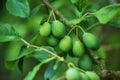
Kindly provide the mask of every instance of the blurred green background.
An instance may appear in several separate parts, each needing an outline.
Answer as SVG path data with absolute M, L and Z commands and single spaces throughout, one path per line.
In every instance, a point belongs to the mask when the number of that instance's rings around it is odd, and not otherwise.
M 120 25 L 118 25 L 117 27 L 113 25 L 103 25 L 93 29 L 93 33 L 94 33 L 100 38 L 101 44 L 103 48 L 104 49 L 107 56 L 106 63 L 108 69 L 115 70 L 120 70 L 120 60 L 119 62 L 120 54 Z M 23 45 L 21 44 L 23 43 L 15 41 L 17 42 L 10 42 L 0 43 L 0 80 L 23 80 L 28 71 L 32 70 L 33 66 L 37 64 L 39 62 L 36 60 L 31 58 L 27 58 L 25 59 L 23 72 L 20 72 L 17 67 L 16 65 L 15 68 L 16 69 L 11 70 L 7 69 L 5 63 L 6 56 L 8 58 L 13 58 L 11 57 L 17 56 L 21 46 Z M 10 15 L 6 9 L 5 2 L 6 4 L 6 0 L 0 0 L 0 24 L 4 23 L 8 23 L 12 25 L 15 29 L 17 31 L 27 40 L 29 40 L 32 36 L 39 28 L 39 24 L 41 20 L 42 16 L 46 10 L 42 9 L 36 14 L 26 19 L 24 19 Z M 120 1 L 120 0 L 91 0 L 89 4 L 89 8 L 93 10 L 93 11 L 98 9 L 106 5 L 112 4 L 115 3 L 119 3 Z M 40 4 L 39 0 L 29 0 L 31 10 L 36 6 Z M 39 76 L 43 76 L 44 68 L 43 66 L 42 69 L 38 73 L 36 79 L 39 78 L 41 77 Z M 120 20 L 119 23 L 120 24 Z M 39 74 L 40 73 L 42 74 Z

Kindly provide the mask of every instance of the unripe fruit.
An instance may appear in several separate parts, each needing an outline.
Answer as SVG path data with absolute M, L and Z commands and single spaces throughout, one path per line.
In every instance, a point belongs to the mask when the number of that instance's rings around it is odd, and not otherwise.
M 50 36 L 48 39 L 48 44 L 51 46 L 56 46 L 59 40 L 53 36 Z
M 97 37 L 94 35 L 90 33 L 84 33 L 82 37 L 83 37 L 83 41 L 88 48 L 97 49 L 100 47 L 100 43 Z
M 80 58 L 78 62 L 78 67 L 84 69 L 84 70 L 88 70 L 88 71 L 92 70 L 92 66 L 93 67 L 91 58 L 86 54 L 81 57 Z
M 82 43 L 78 40 L 76 40 L 73 42 L 73 46 L 72 51 L 74 56 L 78 56 L 78 57 L 83 55 L 84 51 L 84 47 Z
M 88 76 L 84 73 L 80 72 L 81 80 L 90 80 Z
M 59 48 L 63 51 L 66 52 L 70 50 L 72 46 L 72 41 L 70 37 L 71 36 L 65 36 L 64 38 L 60 40 L 59 44 Z
M 77 72 L 77 70 L 73 68 L 70 68 L 66 71 L 66 75 L 65 76 L 67 80 L 81 80 L 80 78 L 80 74 L 78 70 Z
M 51 27 L 49 23 L 47 22 L 46 22 L 42 24 L 39 29 L 40 35 L 44 37 L 49 36 L 51 32 Z
M 56 37 L 61 38 L 65 36 L 66 32 L 66 30 L 64 24 L 57 20 L 56 20 L 52 22 L 52 34 Z
M 86 74 L 90 79 L 91 80 L 100 80 L 100 77 L 94 72 L 87 71 Z

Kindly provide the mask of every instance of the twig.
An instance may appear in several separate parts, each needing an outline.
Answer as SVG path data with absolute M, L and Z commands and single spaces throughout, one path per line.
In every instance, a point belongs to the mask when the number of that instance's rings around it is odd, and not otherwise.
M 25 43 L 28 47 L 36 48 L 37 49 L 42 50 L 52 55 L 57 58 L 61 61 L 65 63 L 66 65 L 67 63 L 67 62 L 64 58 L 59 56 L 55 53 L 53 53 L 53 52 L 41 47 L 36 46 L 29 43 L 25 40 L 23 39 L 20 40 Z
M 105 64 L 103 64 L 101 60 L 103 60 L 101 58 L 94 54 L 94 52 L 90 49 L 87 50 L 91 53 L 90 54 L 93 58 L 96 63 L 100 66 L 102 70 L 106 70 L 106 68 Z

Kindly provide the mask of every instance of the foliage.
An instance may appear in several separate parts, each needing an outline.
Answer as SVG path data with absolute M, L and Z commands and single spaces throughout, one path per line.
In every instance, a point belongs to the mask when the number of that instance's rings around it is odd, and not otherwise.
M 85 80 L 100 80 L 101 76 L 95 72 L 99 71 L 106 70 L 106 58 L 107 58 L 106 54 L 104 50 L 103 44 L 101 40 L 98 35 L 97 33 L 95 36 L 95 27 L 97 28 L 101 26 L 103 25 L 101 24 L 111 25 L 118 28 L 120 27 L 120 5 L 119 3 L 115 4 L 100 6 L 95 6 L 100 3 L 96 3 L 96 5 L 91 5 L 93 4 L 95 0 L 91 1 L 87 0 L 63 0 L 65 1 L 59 0 L 43 0 L 35 1 L 29 0 L 31 1 L 25 0 L 8 0 L 4 3 L 6 4 L 6 9 L 10 14 L 7 13 L 9 19 L 4 21 L 0 21 L 0 42 L 4 44 L 7 43 L 10 45 L 9 43 L 14 42 L 20 42 L 13 47 L 17 47 L 18 44 L 19 45 L 19 49 L 16 54 L 12 54 L 16 51 L 14 49 L 12 52 L 12 48 L 8 47 L 10 50 L 7 55 L 5 63 L 7 68 L 12 69 L 17 65 L 19 70 L 24 73 L 24 64 L 27 64 L 24 60 L 29 58 L 38 61 L 37 63 L 32 70 L 31 72 L 30 69 L 28 73 L 24 78 L 24 80 L 32 80 L 37 78 L 35 77 L 39 78 L 38 73 L 40 69 L 41 71 L 42 66 L 44 66 L 44 76 L 39 76 L 43 78 L 40 79 L 51 80 L 56 80 L 61 78 L 69 80 L 80 80 L 78 79 Z M 63 71 L 62 74 L 59 74 L 61 69 L 62 65 L 65 65 L 64 68 L 67 71 Z M 14 18 L 14 21 L 11 22 L 11 18 Z M 68 60 L 73 59 L 72 62 Z M 102 1 L 105 3 L 107 2 Z M 65 67 L 66 65 L 67 69 Z M 73 60 L 76 59 L 78 60 Z M 96 66 L 98 67 L 93 67 Z M 106 80 L 106 75 L 105 78 Z

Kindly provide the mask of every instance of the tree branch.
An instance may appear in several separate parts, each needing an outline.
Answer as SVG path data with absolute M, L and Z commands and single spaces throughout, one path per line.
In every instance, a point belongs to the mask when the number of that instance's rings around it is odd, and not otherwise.
M 68 64 L 66 60 L 62 57 L 58 56 L 55 52 L 54 54 L 53 52 L 41 47 L 36 46 L 29 43 L 25 40 L 23 39 L 20 40 L 25 43 L 28 47 L 36 48 L 37 49 L 42 50 L 52 55 L 57 58 L 61 61 L 65 63 L 66 64 Z
M 50 9 L 54 11 L 55 15 L 59 17 L 60 19 L 60 21 L 61 19 L 63 23 L 69 27 L 71 28 L 73 27 L 66 22 L 68 22 L 58 10 L 52 7 L 50 3 L 45 0 L 42 0 L 43 3 Z M 90 54 L 98 65 L 100 65 L 100 67 L 105 69 L 105 65 L 102 64 L 101 60 L 99 60 L 100 58 L 94 54 L 92 50 L 91 49 L 87 50 L 91 53 Z M 81 40 L 82 42 L 82 39 L 80 35 L 79 37 Z M 74 25 L 77 26 L 79 25 Z
M 91 53 L 90 54 L 98 65 L 100 66 L 102 70 L 97 72 L 97 73 L 101 78 L 105 78 L 106 77 L 111 78 L 111 80 L 120 80 L 120 71 L 117 71 L 107 70 L 104 64 L 102 63 L 101 58 L 94 54 L 94 51 L 90 49 L 87 50 Z M 72 28 L 72 26 L 68 24 L 67 18 L 66 20 L 61 13 L 56 9 L 51 6 L 50 3 L 45 0 L 42 0 L 43 3 L 50 9 L 54 11 L 55 15 L 59 17 L 59 21 L 60 20 L 66 25 L 71 28 Z M 66 78 L 63 77 L 61 78 L 57 79 L 59 80 L 63 80 Z M 81 36 L 79 36 L 80 38 L 81 40 Z M 76 24 L 75 26 L 77 26 Z
M 102 63 L 102 59 L 95 54 L 94 53 L 91 49 L 88 49 L 88 51 L 89 51 L 91 56 L 92 56 L 94 60 L 101 68 L 101 70 L 106 70 L 106 68 L 105 64 Z

